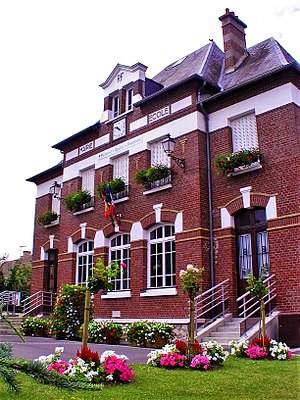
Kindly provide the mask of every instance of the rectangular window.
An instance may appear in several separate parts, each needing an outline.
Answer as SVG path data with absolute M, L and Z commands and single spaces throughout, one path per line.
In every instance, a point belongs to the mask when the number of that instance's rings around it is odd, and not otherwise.
M 259 276 L 264 276 L 268 277 L 270 269 L 269 264 L 269 252 L 268 239 L 268 235 L 267 231 L 257 232 L 257 246 L 258 260 L 258 264 Z
M 130 89 L 126 91 L 126 111 L 128 111 L 132 109 L 133 107 L 132 101 L 133 97 L 133 89 Z
M 91 196 L 94 196 L 94 183 L 95 171 L 93 166 L 92 168 L 91 168 L 81 171 L 82 185 L 82 190 L 86 190 L 90 192 Z
M 160 140 L 161 141 L 157 141 L 150 144 L 151 158 L 151 164 L 152 166 L 155 165 L 163 164 L 169 166 L 170 166 L 170 159 L 163 150 L 162 141 Z
M 252 254 L 251 241 L 251 237 L 250 233 L 246 233 L 248 234 L 243 234 L 238 236 L 239 258 L 239 269 L 240 279 L 247 279 L 249 274 L 253 272 L 252 265 Z
M 121 177 L 125 182 L 127 185 L 128 183 L 128 177 L 129 163 L 129 159 L 128 154 L 125 154 L 113 159 L 113 178 Z
M 258 139 L 257 132 L 256 117 L 254 113 L 251 113 L 233 120 L 231 122 L 232 134 L 233 152 L 237 152 L 243 149 L 258 148 Z
M 120 97 L 117 96 L 113 97 L 112 107 L 113 117 L 117 117 L 119 114 L 119 98 Z

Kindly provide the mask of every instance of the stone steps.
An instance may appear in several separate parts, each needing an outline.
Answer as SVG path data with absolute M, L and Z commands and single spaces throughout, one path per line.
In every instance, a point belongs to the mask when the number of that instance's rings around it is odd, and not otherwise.
M 224 322 L 211 330 L 209 330 L 202 335 L 199 339 L 200 342 L 215 341 L 226 349 L 228 350 L 230 347 L 229 343 L 233 340 L 239 341 L 240 337 L 240 330 L 239 321 L 241 321 L 237 318 L 235 319 L 225 320 Z
M 12 335 L 16 334 L 14 330 L 10 327 L 6 321 L 2 318 L 1 320 L 0 318 L 0 335 Z M 19 315 L 5 315 L 6 318 L 8 318 L 15 328 L 20 329 L 23 319 L 23 317 Z

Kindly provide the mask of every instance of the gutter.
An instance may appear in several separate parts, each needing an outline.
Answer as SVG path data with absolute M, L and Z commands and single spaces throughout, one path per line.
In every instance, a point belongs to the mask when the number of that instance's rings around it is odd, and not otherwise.
M 211 287 L 215 286 L 214 256 L 213 235 L 213 218 L 212 195 L 211 170 L 211 160 L 210 147 L 209 124 L 209 117 L 203 105 L 201 98 L 201 91 L 206 85 L 206 81 L 205 79 L 202 85 L 198 90 L 197 103 L 200 108 L 200 110 L 204 117 L 205 121 L 205 130 L 206 146 L 207 168 L 207 175 L 208 197 L 208 201 L 209 223 L 209 257 L 210 275 L 210 279 Z

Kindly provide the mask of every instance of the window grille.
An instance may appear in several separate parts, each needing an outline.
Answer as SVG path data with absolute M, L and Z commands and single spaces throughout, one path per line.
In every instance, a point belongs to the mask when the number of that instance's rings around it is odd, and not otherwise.
M 256 121 L 256 117 L 254 113 L 235 119 L 231 121 L 232 135 L 233 148 L 233 152 L 237 152 L 243 149 L 257 148 L 258 146 L 257 128 Z
M 121 269 L 119 273 L 113 280 L 114 286 L 114 290 L 130 290 L 130 234 L 119 234 L 111 240 L 110 245 L 110 261 L 115 261 L 119 263 L 119 264 L 123 263 L 127 266 Z
M 252 273 L 252 256 L 251 239 L 251 235 L 252 234 L 248 233 L 247 234 L 243 234 L 238 236 L 239 252 L 239 269 L 240 279 L 246 279 L 248 278 L 248 274 Z
M 159 164 L 170 165 L 170 160 L 166 153 L 164 152 L 161 140 L 159 141 L 158 141 L 151 143 L 150 147 L 151 155 L 151 166 Z
M 128 154 L 125 154 L 113 159 L 113 178 L 121 177 L 125 182 L 127 185 L 128 183 L 128 175 L 129 163 L 129 159 Z
M 94 182 L 95 172 L 94 168 L 90 168 L 81 172 L 82 184 L 82 190 L 86 190 L 90 192 L 91 196 L 94 196 Z
M 80 244 L 78 248 L 77 259 L 77 269 L 76 280 L 78 285 L 83 284 L 81 285 L 86 285 L 88 280 L 88 278 L 92 276 L 93 261 L 94 251 L 94 245 L 93 241 L 86 241 L 81 244 Z

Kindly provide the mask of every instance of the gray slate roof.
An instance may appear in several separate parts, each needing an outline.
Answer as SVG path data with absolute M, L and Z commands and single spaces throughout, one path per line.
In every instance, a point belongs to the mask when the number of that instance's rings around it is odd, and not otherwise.
M 160 83 L 165 87 L 161 90 L 166 90 L 166 89 L 195 76 L 206 79 L 209 83 L 216 87 L 219 87 L 223 92 L 248 83 L 292 64 L 299 69 L 297 61 L 272 37 L 260 43 L 255 45 L 248 49 L 248 55 L 238 68 L 233 72 L 225 74 L 224 69 L 224 54 L 217 46 L 214 42 L 212 42 L 190 54 L 176 61 L 168 66 L 156 75 L 153 80 Z

